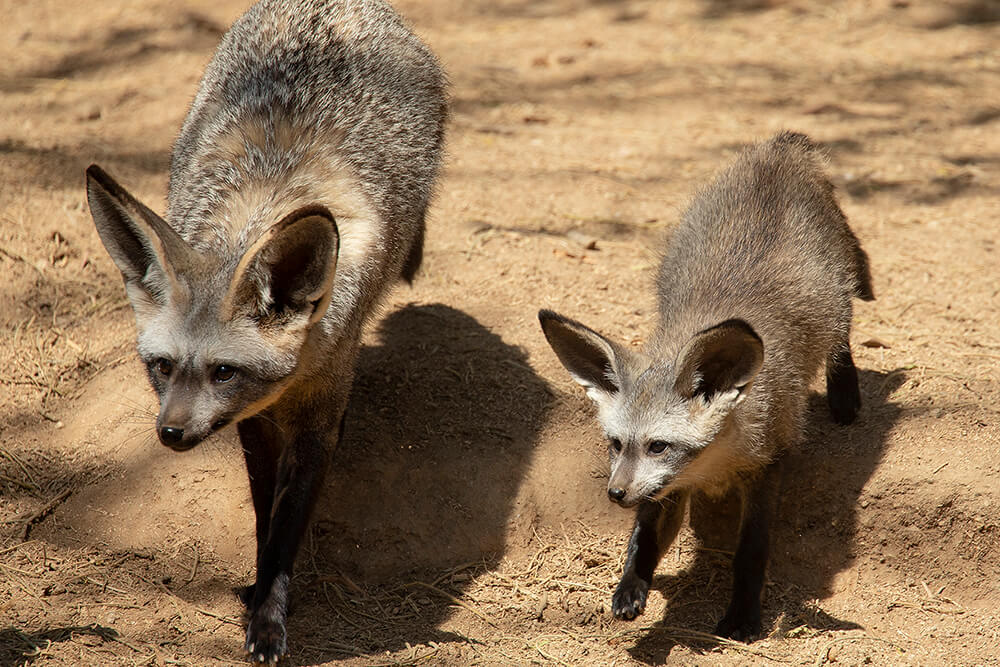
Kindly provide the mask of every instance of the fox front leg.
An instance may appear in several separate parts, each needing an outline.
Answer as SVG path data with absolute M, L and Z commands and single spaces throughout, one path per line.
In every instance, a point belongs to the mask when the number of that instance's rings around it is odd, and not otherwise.
M 749 641 L 761 633 L 761 601 L 769 550 L 769 524 L 775 509 L 779 487 L 780 469 L 778 463 L 771 463 L 760 477 L 744 491 L 743 506 L 739 540 L 733 563 L 733 589 L 731 601 L 725 615 L 714 629 L 716 635 L 741 641 Z
M 269 477 L 266 462 L 274 450 L 273 440 L 266 435 L 278 436 L 276 426 L 266 424 L 264 418 L 252 418 L 247 426 L 241 425 L 240 432 L 251 478 L 251 488 L 257 520 L 258 557 L 256 583 L 245 594 L 249 615 L 245 646 L 253 662 L 276 663 L 287 651 L 286 626 L 289 587 L 295 558 L 328 467 L 329 453 L 332 449 L 321 434 L 311 432 L 301 433 L 283 448 Z M 255 451 L 260 457 L 251 463 Z M 259 476 L 254 479 L 254 470 L 259 470 Z M 340 434 L 344 428 L 341 417 Z
M 659 501 L 645 501 L 638 507 L 635 524 L 627 547 L 624 571 L 612 599 L 612 611 L 615 617 L 624 620 L 633 620 L 644 611 L 654 571 L 666 550 L 676 537 L 683 519 L 686 506 L 687 493 L 676 492 Z

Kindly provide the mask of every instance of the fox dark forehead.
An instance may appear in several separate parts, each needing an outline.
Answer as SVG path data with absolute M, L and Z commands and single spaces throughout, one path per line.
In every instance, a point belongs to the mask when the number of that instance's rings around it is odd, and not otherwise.
M 623 373 L 623 393 L 631 400 L 637 402 L 649 402 L 660 399 L 673 392 L 676 375 L 673 362 L 665 360 L 654 360 L 637 369 L 628 369 L 632 372 Z
M 188 289 L 188 298 L 177 305 L 189 327 L 193 330 L 198 330 L 205 327 L 217 327 L 219 323 L 229 319 L 229 315 L 223 312 L 223 307 L 229 288 L 234 267 L 227 270 L 221 266 L 215 273 L 201 273 L 182 276 L 181 280 L 185 283 Z

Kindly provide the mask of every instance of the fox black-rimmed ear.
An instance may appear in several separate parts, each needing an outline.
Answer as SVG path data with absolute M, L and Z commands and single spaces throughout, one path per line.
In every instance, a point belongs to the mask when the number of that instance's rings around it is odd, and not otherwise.
M 540 310 L 538 315 L 545 337 L 563 365 L 569 372 L 575 381 L 588 390 L 588 396 L 591 390 L 612 394 L 620 391 L 622 384 L 621 371 L 624 352 L 619 346 L 595 331 L 578 322 L 562 316 L 550 310 Z
M 709 399 L 714 395 L 735 390 L 742 394 L 753 380 L 763 363 L 763 343 L 751 327 L 744 320 L 730 319 L 694 335 L 679 353 L 675 365 L 677 372 L 675 388 L 679 394 L 689 399 L 699 395 Z
M 292 212 L 275 225 L 245 253 L 236 270 L 223 306 L 224 318 L 243 311 L 254 318 L 274 318 L 279 320 L 298 315 L 308 315 L 308 325 L 316 322 L 325 314 L 330 302 L 337 263 L 339 236 L 336 224 L 329 210 L 321 206 L 307 206 Z
M 177 284 L 177 276 L 197 261 L 197 253 L 164 220 L 135 198 L 95 163 L 86 170 L 88 204 L 99 235 L 110 256 L 122 274 L 127 287 L 136 286 L 156 303 L 163 304 L 170 289 Z M 129 290 L 134 306 L 137 295 Z

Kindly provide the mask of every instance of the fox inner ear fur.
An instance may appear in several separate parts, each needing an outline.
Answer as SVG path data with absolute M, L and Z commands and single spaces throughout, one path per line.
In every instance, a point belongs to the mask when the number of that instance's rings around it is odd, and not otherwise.
M 306 314 L 310 325 L 322 318 L 329 306 L 337 263 L 339 236 L 336 224 L 330 212 L 323 206 L 309 206 L 294 211 L 274 226 L 245 253 L 236 270 L 224 306 L 227 316 L 239 311 L 256 318 L 282 320 Z
M 137 200 L 97 165 L 91 165 L 87 170 L 87 194 L 90 210 L 100 237 L 112 259 L 123 275 L 128 293 L 134 307 L 139 307 L 141 301 L 149 300 L 163 306 L 170 292 L 178 286 L 177 275 L 197 260 L 196 252 L 161 218 Z
M 616 393 L 621 390 L 620 358 L 623 353 L 619 347 L 601 335 L 580 323 L 562 316 L 550 310 L 541 310 L 538 315 L 544 333 L 550 345 L 564 366 L 578 383 L 587 389 L 590 396 L 592 390 L 610 394 Z
M 675 383 L 677 392 L 688 399 L 700 395 L 707 399 L 719 394 L 734 391 L 739 395 L 743 395 L 763 363 L 763 343 L 750 326 L 742 320 L 731 319 L 705 330 L 693 336 L 680 352 L 675 366 L 678 370 Z

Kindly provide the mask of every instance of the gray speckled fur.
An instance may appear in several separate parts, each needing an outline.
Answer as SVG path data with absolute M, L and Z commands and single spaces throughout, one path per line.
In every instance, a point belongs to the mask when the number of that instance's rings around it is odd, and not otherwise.
M 743 445 L 763 462 L 797 441 L 802 431 L 809 385 L 831 353 L 848 344 L 854 297 L 873 299 L 867 258 L 835 199 L 833 189 L 823 171 L 822 157 L 805 135 L 787 132 L 745 150 L 695 198 L 671 237 L 662 258 L 657 278 L 660 322 L 645 351 L 658 359 L 671 359 L 691 335 L 732 317 L 746 321 L 763 340 L 764 362 L 746 401 L 737 409 L 749 439 Z
M 251 7 L 226 33 L 206 71 L 174 148 L 170 174 L 167 220 L 196 248 L 238 257 L 282 212 L 261 208 L 250 213 L 236 242 L 221 236 L 214 216 L 232 194 L 257 182 L 287 184 L 308 156 L 326 153 L 351 167 L 363 194 L 378 214 L 377 244 L 361 265 L 339 267 L 334 299 L 326 324 L 335 330 L 349 325 L 338 319 L 348 312 L 367 314 L 400 272 L 412 245 L 422 241 L 425 210 L 431 198 L 441 156 L 446 109 L 445 80 L 436 58 L 383 0 L 265 0 Z M 258 147 L 236 162 L 218 158 L 216 142 L 252 118 L 302 125 L 316 133 L 285 151 L 278 146 Z

